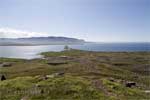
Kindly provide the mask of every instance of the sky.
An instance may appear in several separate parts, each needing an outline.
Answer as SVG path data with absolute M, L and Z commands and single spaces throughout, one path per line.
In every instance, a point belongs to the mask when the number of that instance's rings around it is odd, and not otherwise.
M 0 0 L 0 38 L 15 38 L 26 37 L 49 36 L 62 36 L 83 39 L 87 41 L 104 42 L 150 42 L 150 0 Z

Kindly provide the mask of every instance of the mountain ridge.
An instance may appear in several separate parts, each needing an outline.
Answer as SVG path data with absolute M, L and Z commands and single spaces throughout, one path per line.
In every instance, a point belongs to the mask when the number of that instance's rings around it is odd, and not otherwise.
M 85 43 L 85 40 L 81 39 L 73 38 L 65 37 L 61 37 L 50 36 L 46 37 L 38 37 L 22 38 L 0 38 L 0 44 L 1 46 L 14 45 L 60 45 L 65 44 L 63 45 L 72 44 L 81 44 Z

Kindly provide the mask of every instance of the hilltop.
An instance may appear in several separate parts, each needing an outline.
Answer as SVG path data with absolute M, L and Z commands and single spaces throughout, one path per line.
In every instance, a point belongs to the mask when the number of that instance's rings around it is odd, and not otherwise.
M 81 39 L 72 38 L 64 37 L 33 37 L 29 38 L 0 38 L 0 46 L 4 46 L 15 45 L 19 46 L 20 44 L 20 46 L 23 45 L 61 45 L 76 44 L 83 44 L 85 41 Z

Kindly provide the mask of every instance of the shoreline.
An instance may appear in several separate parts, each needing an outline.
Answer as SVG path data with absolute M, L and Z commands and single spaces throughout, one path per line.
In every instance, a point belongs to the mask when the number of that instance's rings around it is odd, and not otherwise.
M 2 58 L 6 59 L 4 58 L 9 59 L 18 59 L 29 60 L 42 59 L 46 56 L 42 55 L 45 53 L 57 53 L 61 52 L 60 53 L 64 51 L 64 50 L 61 51 L 54 51 L 42 52 L 35 55 L 36 56 L 41 56 L 39 57 L 28 58 L 16 57 L 0 57 L 0 59 L 4 59 Z M 92 52 L 95 53 L 93 52 L 98 53 L 117 53 L 115 54 L 120 53 L 150 53 L 150 51 L 92 51 L 84 50 L 74 49 L 72 50 L 76 50 L 88 52 Z

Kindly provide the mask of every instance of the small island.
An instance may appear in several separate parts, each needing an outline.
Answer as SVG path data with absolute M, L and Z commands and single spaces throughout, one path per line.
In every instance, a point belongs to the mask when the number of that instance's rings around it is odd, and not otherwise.
M 60 99 L 64 99 L 71 100 L 69 99 L 80 100 L 119 100 L 139 100 L 143 99 L 147 100 L 150 99 L 149 93 L 150 85 L 149 69 L 150 67 L 149 61 L 150 57 L 150 52 L 99 52 L 85 51 L 72 49 L 68 49 L 60 52 L 48 52 L 40 53 L 45 57 L 36 59 L 28 60 L 22 59 L 4 58 L 0 58 L 0 70 L 1 76 L 0 87 L 1 100 L 41 100 Z

